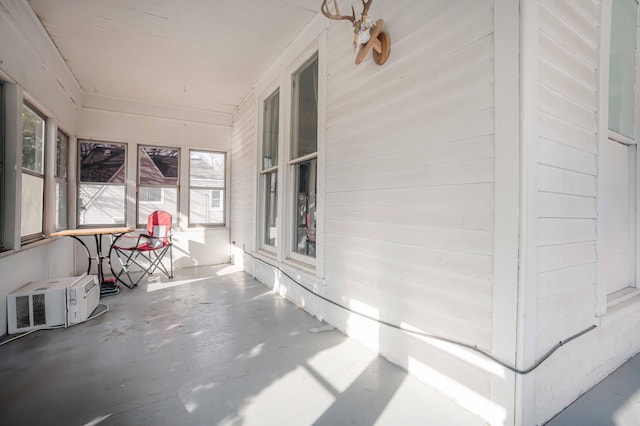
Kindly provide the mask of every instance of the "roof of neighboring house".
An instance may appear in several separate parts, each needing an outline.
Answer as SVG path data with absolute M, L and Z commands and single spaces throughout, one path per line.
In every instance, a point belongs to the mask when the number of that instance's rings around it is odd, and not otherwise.
M 89 148 L 81 161 L 80 181 L 87 183 L 125 183 L 125 174 L 126 152 L 124 146 L 101 144 L 95 144 Z

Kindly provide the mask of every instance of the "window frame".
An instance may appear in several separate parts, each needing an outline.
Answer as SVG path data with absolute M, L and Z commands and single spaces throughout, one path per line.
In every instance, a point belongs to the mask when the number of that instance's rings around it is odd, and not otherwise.
M 20 165 L 21 169 L 21 181 L 25 174 L 42 180 L 42 210 L 41 227 L 39 232 L 23 235 L 20 229 L 20 242 L 21 246 L 27 245 L 41 240 L 45 238 L 45 230 L 47 218 L 47 201 L 46 197 L 47 187 L 47 163 L 48 159 L 47 150 L 48 145 L 47 136 L 48 129 L 47 118 L 40 110 L 27 100 L 23 99 L 21 111 L 25 108 L 41 119 L 43 124 L 42 147 L 42 173 L 28 169 L 25 169 L 23 155 L 21 155 L 22 160 Z M 20 228 L 21 230 L 24 215 L 23 206 L 23 202 L 24 180 L 21 185 L 20 198 L 21 211 L 20 218 Z M 20 152 L 22 153 L 24 149 L 24 128 L 22 128 L 22 132 L 20 140 Z
M 165 199 L 165 188 L 174 189 L 176 190 L 176 209 L 175 214 L 172 213 L 173 226 L 177 225 L 180 214 L 180 185 L 181 161 L 182 151 L 180 147 L 172 146 L 162 146 L 156 145 L 136 144 L 136 175 L 136 207 L 136 226 L 143 229 L 146 225 L 146 218 L 141 218 L 140 215 L 140 205 L 164 205 Z M 176 150 L 178 154 L 177 164 L 178 170 L 177 169 L 176 185 L 143 185 L 140 183 L 141 177 L 141 169 L 140 165 L 141 161 L 140 153 L 143 148 L 151 148 L 172 150 Z M 161 188 L 161 201 L 144 201 L 140 199 L 140 190 L 143 188 Z
M 257 240 L 259 249 L 264 250 L 272 255 L 276 255 L 279 247 L 281 246 L 281 221 L 280 216 L 282 212 L 280 204 L 281 195 L 281 182 L 280 163 L 283 157 L 281 148 L 283 141 L 283 104 L 282 91 L 279 83 L 271 84 L 260 104 L 261 108 L 259 131 L 260 136 L 258 173 L 259 177 L 258 190 L 259 204 Z M 266 127 L 267 112 L 266 110 L 267 102 L 271 101 L 277 95 L 278 97 L 278 109 L 277 107 L 278 118 L 277 122 L 278 128 L 276 143 L 277 157 L 277 161 L 269 166 L 264 163 L 265 142 L 266 143 L 264 132 Z M 266 229 L 268 220 L 267 203 L 267 198 L 270 194 L 270 190 L 267 189 L 267 185 L 274 176 L 276 177 L 275 194 L 276 224 L 275 225 L 275 240 L 273 245 L 266 242 Z
M 5 183 L 5 170 L 6 152 L 5 145 L 6 147 L 5 133 L 6 107 L 4 85 L 0 79 L 0 252 L 5 251 L 6 250 L 5 243 L 5 218 L 6 214 L 5 210 L 7 205 L 5 197 L 6 192 Z
M 110 227 L 116 225 L 126 225 L 128 198 L 127 184 L 129 164 L 128 166 L 129 144 L 125 142 L 113 142 L 100 140 L 82 139 L 77 139 L 77 173 L 76 198 L 77 202 L 76 211 L 76 222 L 78 228 L 91 228 Z M 92 182 L 82 182 L 82 143 L 87 143 L 111 145 L 120 145 L 124 147 L 124 163 L 122 167 L 124 168 L 124 183 Z M 81 208 L 80 197 L 81 189 L 83 184 L 88 185 L 118 186 L 123 188 L 124 195 L 122 215 L 118 214 L 117 218 L 124 217 L 124 222 L 103 223 L 97 224 L 81 224 Z
M 69 216 L 69 192 L 68 187 L 69 165 L 69 159 L 70 137 L 65 132 L 58 128 L 56 132 L 56 144 L 55 148 L 56 156 L 54 168 L 54 201 L 55 205 L 53 222 L 55 231 L 57 231 L 68 228 Z M 59 205 L 57 186 L 59 184 L 64 186 L 65 190 L 65 195 L 66 197 L 64 203 L 66 206 L 64 221 L 63 226 L 58 226 L 58 218 L 56 212 Z M 65 176 L 62 177 L 58 175 L 58 145 L 61 140 L 63 135 L 66 139 L 65 143 L 66 147 L 64 153 L 63 160 L 65 164 Z
M 633 138 L 609 128 L 611 46 L 613 1 L 608 3 L 608 7 L 603 8 L 601 31 L 600 69 L 604 71 L 599 74 L 600 91 L 598 105 L 599 112 L 598 163 L 598 187 L 597 208 L 600 213 L 606 207 L 602 195 L 607 191 L 603 174 L 605 167 L 603 156 L 603 144 L 616 143 L 626 146 L 630 149 L 629 155 L 629 181 L 630 189 L 629 194 L 636 199 L 630 201 L 630 241 L 629 266 L 635 270 L 630 273 L 636 279 L 631 285 L 615 291 L 609 291 L 609 284 L 610 278 L 600 265 L 604 261 L 599 255 L 597 262 L 596 315 L 604 315 L 614 306 L 640 294 L 640 225 L 640 159 L 637 140 L 640 133 L 640 121 L 636 118 L 639 110 L 640 82 L 640 69 L 639 65 L 640 53 L 640 3 L 636 0 L 636 25 L 634 74 L 634 111 Z M 601 214 L 597 216 L 597 240 L 596 247 L 598 254 L 606 251 L 604 236 L 608 233 L 609 225 L 605 224 Z
M 301 164 L 315 161 L 315 176 L 316 190 L 314 194 L 315 198 L 314 202 L 316 211 L 318 210 L 318 191 L 317 187 L 318 177 L 318 154 L 320 142 L 319 131 L 320 127 L 320 93 L 319 89 L 320 71 L 320 52 L 316 50 L 307 56 L 305 60 L 293 68 L 289 75 L 290 95 L 290 111 L 288 131 L 289 135 L 288 146 L 288 184 L 287 207 L 288 215 L 287 226 L 289 235 L 287 239 L 287 257 L 310 267 L 316 268 L 317 249 L 317 241 L 313 256 L 297 253 L 299 229 L 297 209 L 298 205 L 297 187 L 299 182 L 297 170 Z M 296 114 L 298 104 L 296 95 L 300 85 L 299 80 L 300 75 L 316 62 L 318 83 L 316 87 L 316 148 L 315 152 L 295 156 L 299 142 L 294 134 L 298 129 L 298 124 Z
M 228 153 L 224 151 L 204 149 L 200 148 L 189 148 L 188 167 L 188 173 L 186 177 L 188 181 L 187 206 L 187 227 L 190 228 L 202 227 L 207 228 L 225 228 L 228 221 L 227 214 L 228 214 L 226 198 L 228 197 L 228 193 L 227 189 L 228 183 Z M 224 168 L 223 173 L 223 186 L 194 186 L 191 182 L 191 170 L 192 166 L 191 161 L 191 156 L 193 152 L 198 152 L 222 155 Z M 192 207 L 191 193 L 193 189 L 202 190 L 221 190 L 223 194 L 222 222 L 219 223 L 215 222 L 204 223 L 191 221 Z M 207 207 L 210 206 L 210 201 L 207 199 Z
M 327 73 L 327 31 L 322 31 L 309 40 L 309 44 L 296 46 L 294 51 L 288 52 L 287 57 L 291 59 L 272 71 L 269 79 L 263 79 L 256 89 L 258 96 L 255 117 L 257 131 L 255 141 L 258 154 L 255 159 L 256 185 L 256 200 L 254 214 L 254 249 L 261 255 L 267 256 L 278 263 L 322 280 L 325 276 L 324 245 L 324 217 L 326 161 L 325 157 L 326 145 L 325 137 L 326 133 Z M 317 147 L 315 155 L 317 160 L 316 227 L 316 258 L 300 255 L 292 251 L 294 214 L 295 198 L 292 171 L 296 168 L 291 163 L 291 143 L 292 79 L 296 72 L 315 57 L 318 62 L 317 98 Z M 278 192 L 278 229 L 277 233 L 278 247 L 272 250 L 261 242 L 263 234 L 264 195 L 262 173 L 263 166 L 261 157 L 262 147 L 263 102 L 278 86 L 280 91 L 280 125 L 277 186 Z

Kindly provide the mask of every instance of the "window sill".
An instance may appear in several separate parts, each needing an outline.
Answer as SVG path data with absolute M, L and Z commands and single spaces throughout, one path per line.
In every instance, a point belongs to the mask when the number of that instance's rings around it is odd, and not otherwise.
M 11 255 L 49 244 L 55 240 L 52 238 L 45 238 L 26 244 L 22 245 L 19 249 L 9 249 L 4 251 L 0 251 L 0 258 L 7 257 Z
M 258 254 L 263 257 L 265 257 L 269 259 L 274 262 L 277 262 L 277 255 L 276 251 L 265 248 L 263 247 L 258 250 L 257 254 Z
M 640 290 L 635 288 L 631 289 L 624 289 L 609 296 L 614 300 L 608 303 L 608 307 L 606 313 L 598 317 L 599 321 L 602 326 L 612 323 L 630 315 L 637 315 L 640 311 Z
M 640 289 L 635 287 L 627 287 L 622 289 L 608 295 L 607 298 L 607 308 L 610 309 L 615 306 L 635 297 L 640 294 Z
M 316 269 L 315 265 L 296 259 L 292 258 L 286 258 L 284 264 L 300 271 L 307 273 L 311 275 L 317 279 L 316 274 Z

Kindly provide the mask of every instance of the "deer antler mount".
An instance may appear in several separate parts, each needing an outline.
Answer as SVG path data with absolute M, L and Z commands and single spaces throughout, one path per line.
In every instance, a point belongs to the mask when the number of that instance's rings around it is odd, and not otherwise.
M 356 56 L 355 63 L 360 64 L 366 56 L 370 49 L 373 48 L 373 59 L 376 64 L 381 65 L 385 63 L 389 56 L 391 43 L 389 34 L 382 31 L 383 23 L 382 18 L 376 21 L 368 20 L 368 11 L 373 0 L 362 0 L 363 8 L 360 19 L 356 19 L 355 10 L 351 7 L 352 15 L 341 15 L 338 6 L 337 0 L 333 0 L 335 13 L 331 13 L 327 4 L 327 0 L 323 0 L 321 7 L 321 11 L 325 17 L 334 20 L 347 20 L 351 22 L 353 26 L 354 36 L 354 47 L 356 50 Z

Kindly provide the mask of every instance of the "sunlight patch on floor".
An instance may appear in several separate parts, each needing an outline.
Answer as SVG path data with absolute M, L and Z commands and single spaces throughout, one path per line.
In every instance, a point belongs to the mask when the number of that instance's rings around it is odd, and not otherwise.
M 226 267 L 225 267 L 216 273 L 217 276 L 223 276 L 243 271 L 243 267 L 238 265 L 230 265 Z
M 364 348 L 363 346 L 352 339 L 347 339 L 338 345 L 320 352 L 308 360 L 308 364 L 332 386 L 336 390 L 341 393 L 345 391 L 367 368 L 373 361 L 377 357 L 376 353 Z
M 201 278 L 175 281 L 174 280 L 162 282 L 149 282 L 147 286 L 147 292 L 152 292 L 169 288 L 192 284 L 201 281 L 205 281 L 211 278 L 206 277 Z
M 302 367 L 298 367 L 263 389 L 260 393 L 250 399 L 240 412 L 242 424 L 265 424 L 265 419 L 269 419 L 267 423 L 276 425 L 299 424 L 312 424 L 331 406 L 335 399 L 331 393 L 323 386 L 307 371 Z M 232 423 L 238 419 L 229 419 Z
M 253 358 L 259 356 L 262 352 L 265 345 L 265 343 L 260 343 L 249 350 L 237 356 L 236 359 L 248 359 Z
M 613 413 L 612 419 L 615 425 L 636 425 L 640 416 L 640 389 L 626 399 L 624 403 Z
M 409 356 L 408 363 L 408 371 L 419 379 L 457 403 L 470 412 L 480 417 L 491 425 L 503 425 L 507 414 L 505 408 L 498 405 L 489 399 L 475 392 L 436 370 Z
M 108 415 L 101 416 L 94 419 L 84 425 L 85 426 L 95 426 L 99 424 L 110 417 L 111 417 L 112 414 L 106 414 Z

